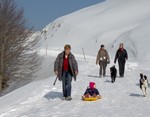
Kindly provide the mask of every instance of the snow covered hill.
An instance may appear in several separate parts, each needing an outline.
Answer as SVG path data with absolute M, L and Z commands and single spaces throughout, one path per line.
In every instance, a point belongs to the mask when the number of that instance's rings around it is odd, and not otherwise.
M 48 44 L 49 49 L 57 49 L 63 47 L 67 42 L 73 46 L 73 52 L 81 54 L 82 52 L 82 48 L 84 48 L 86 54 L 95 55 L 97 50 L 102 43 L 106 45 L 110 52 L 113 58 L 115 52 L 118 47 L 118 44 L 121 42 L 125 43 L 126 47 L 129 52 L 130 58 L 136 58 L 140 60 L 149 60 L 150 58 L 149 49 L 150 49 L 149 42 L 150 35 L 149 37 L 150 29 L 150 0 L 107 0 L 107 1 L 81 10 L 76 12 L 60 18 L 49 24 L 44 30 L 47 31 L 46 35 L 47 39 L 46 43 Z
M 58 19 L 46 26 L 41 33 L 41 39 L 39 43 L 39 53 L 44 59 L 37 77 L 42 80 L 33 82 L 14 91 L 0 98 L 0 117 L 75 117 L 138 117 L 149 117 L 150 113 L 149 107 L 150 103 L 149 96 L 144 98 L 138 84 L 139 78 L 139 73 L 142 72 L 150 77 L 150 56 L 149 52 L 150 48 L 149 44 L 150 40 L 150 0 L 106 0 L 105 2 L 83 9 Z M 72 93 L 73 101 L 69 102 L 63 101 L 61 99 L 62 95 L 61 86 L 61 82 L 57 82 L 56 86 L 52 85 L 55 78 L 54 74 L 52 73 L 53 69 L 53 63 L 58 53 L 62 51 L 65 44 L 71 44 L 73 53 L 74 53 L 78 61 L 80 73 L 77 82 L 73 82 L 73 91 Z M 99 67 L 95 65 L 95 57 L 101 44 L 105 44 L 111 56 L 111 63 L 108 67 L 107 74 L 109 77 L 109 68 L 113 63 L 113 59 L 119 43 L 123 42 L 129 53 L 129 60 L 126 67 L 126 77 L 123 79 L 118 78 L 115 84 L 110 84 L 110 78 L 102 78 L 104 79 L 97 78 Z M 103 98 L 103 99 L 96 102 L 84 102 L 81 100 L 81 96 L 85 90 L 90 81 L 96 82 L 98 88 Z M 85 63 L 82 53 L 82 48 L 84 49 L 87 61 Z

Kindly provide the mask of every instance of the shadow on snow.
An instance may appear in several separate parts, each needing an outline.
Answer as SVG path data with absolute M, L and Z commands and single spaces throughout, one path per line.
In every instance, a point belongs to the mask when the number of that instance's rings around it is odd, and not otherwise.
M 101 77 L 93 75 L 88 75 L 88 77 L 99 78 Z
M 105 83 L 112 83 L 111 80 L 106 80 Z
M 88 77 L 99 78 L 105 78 L 109 77 L 108 78 L 112 76 L 107 75 L 104 77 L 102 77 L 94 75 L 88 75 Z
M 145 97 L 143 95 L 134 93 L 131 93 L 130 96 L 135 97 Z
M 48 101 L 49 100 L 57 98 L 62 98 L 62 92 L 57 92 L 51 91 L 44 95 L 44 99 L 45 97 Z

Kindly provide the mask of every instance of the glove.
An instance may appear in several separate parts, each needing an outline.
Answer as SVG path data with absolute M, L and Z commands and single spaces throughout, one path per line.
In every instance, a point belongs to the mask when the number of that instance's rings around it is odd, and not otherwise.
M 55 71 L 55 75 L 58 76 L 58 71 Z
M 96 65 L 98 65 L 98 62 L 96 60 Z
M 77 76 L 78 75 L 78 71 L 75 71 L 75 75 Z
M 110 61 L 108 59 L 107 64 L 110 64 Z

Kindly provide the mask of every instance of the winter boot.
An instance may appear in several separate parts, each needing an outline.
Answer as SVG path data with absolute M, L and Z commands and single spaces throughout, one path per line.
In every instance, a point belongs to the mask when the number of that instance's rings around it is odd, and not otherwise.
M 71 96 L 69 96 L 65 99 L 68 101 L 71 101 L 72 100 Z
M 63 97 L 62 100 L 66 100 L 66 97 Z

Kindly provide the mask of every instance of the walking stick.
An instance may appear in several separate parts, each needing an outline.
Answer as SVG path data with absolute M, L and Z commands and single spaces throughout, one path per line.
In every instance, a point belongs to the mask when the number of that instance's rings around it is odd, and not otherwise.
M 85 51 L 84 53 L 84 48 L 82 48 L 82 50 L 85 62 L 86 62 Z
M 57 81 L 58 77 L 57 76 L 53 84 L 55 87 L 55 85 Z

